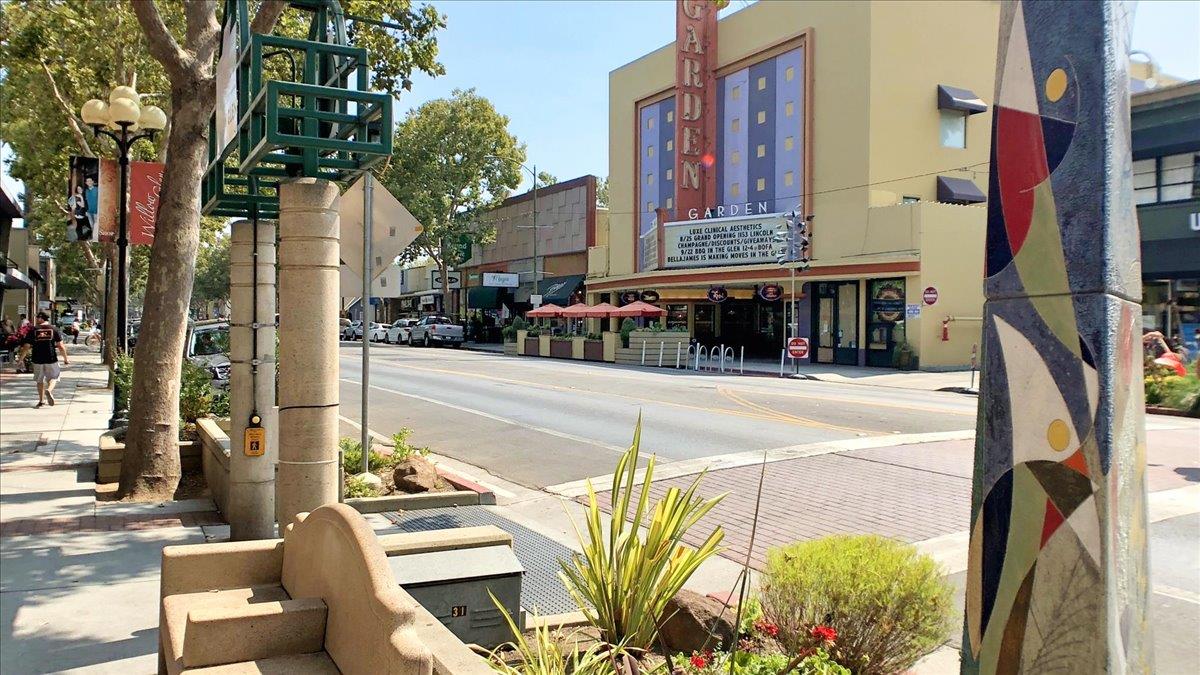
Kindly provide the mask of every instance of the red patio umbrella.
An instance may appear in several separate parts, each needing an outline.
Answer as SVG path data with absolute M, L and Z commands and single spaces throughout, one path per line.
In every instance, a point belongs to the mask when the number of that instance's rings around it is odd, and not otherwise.
M 576 303 L 566 308 L 562 309 L 559 315 L 564 318 L 583 318 L 587 316 L 586 312 L 591 308 L 584 303 Z
M 621 317 L 660 317 L 666 314 L 666 310 L 642 301 L 636 301 L 627 305 L 621 307 L 610 313 L 610 316 Z
M 526 317 L 541 318 L 551 318 L 558 317 L 562 315 L 563 308 L 553 303 L 548 303 L 535 309 L 526 312 Z
M 603 302 L 588 308 L 585 314 L 586 318 L 604 318 L 608 317 L 619 308 L 607 302 Z

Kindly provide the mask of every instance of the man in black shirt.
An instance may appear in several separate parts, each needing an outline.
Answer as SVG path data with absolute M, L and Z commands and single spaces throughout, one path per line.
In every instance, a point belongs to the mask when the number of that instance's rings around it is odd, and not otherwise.
M 52 392 L 61 374 L 56 352 L 61 353 L 64 365 L 70 365 L 60 332 L 49 320 L 49 314 L 40 311 L 37 316 L 38 322 L 28 333 L 25 338 L 25 343 L 31 346 L 34 377 L 38 387 L 39 401 L 36 407 L 41 408 L 47 400 L 50 406 L 56 405 Z

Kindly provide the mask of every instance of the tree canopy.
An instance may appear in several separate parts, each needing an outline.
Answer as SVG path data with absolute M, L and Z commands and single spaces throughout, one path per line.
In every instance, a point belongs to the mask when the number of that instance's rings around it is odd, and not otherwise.
M 409 112 L 396 131 L 393 158 L 379 178 L 425 228 L 406 253 L 407 259 L 427 254 L 442 270 L 460 264 L 469 253 L 468 243 L 487 243 L 494 235 L 494 230 L 470 216 L 494 207 L 521 183 L 521 162 L 525 162 L 525 148 L 508 129 L 509 118 L 499 113 L 488 99 L 469 89 L 454 91 L 450 97 L 429 101 Z

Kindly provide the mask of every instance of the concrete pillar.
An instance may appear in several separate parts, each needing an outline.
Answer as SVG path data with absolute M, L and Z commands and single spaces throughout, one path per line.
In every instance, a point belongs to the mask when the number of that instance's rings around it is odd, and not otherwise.
M 280 184 L 279 301 L 280 305 L 279 344 L 279 454 L 276 496 L 278 519 L 281 528 L 292 521 L 295 514 L 337 501 L 338 485 L 337 447 L 339 391 L 338 319 L 339 315 L 339 190 L 335 184 L 324 179 L 300 178 Z
M 275 311 L 276 277 L 275 222 L 260 220 L 257 226 L 257 239 L 252 221 L 241 220 L 231 223 L 230 272 L 231 332 L 230 339 L 231 376 L 230 385 L 230 472 L 228 518 L 232 541 L 271 538 L 275 536 L 275 464 L 278 458 L 277 411 L 275 407 Z M 252 412 L 260 417 L 260 425 L 268 434 L 262 456 L 247 455 L 243 442 Z M 252 323 L 260 323 L 255 348 Z M 257 280 L 254 271 L 254 253 L 257 248 Z M 256 358 L 258 362 L 256 374 L 253 362 Z
M 1145 440 L 1140 317 L 1139 235 L 1133 202 L 1125 9 L 1118 3 L 1057 3 L 1020 1 L 1002 4 L 990 176 L 982 364 L 961 662 L 963 673 L 1026 673 L 1060 671 L 1095 673 L 1154 672 L 1146 609 L 1148 596 Z

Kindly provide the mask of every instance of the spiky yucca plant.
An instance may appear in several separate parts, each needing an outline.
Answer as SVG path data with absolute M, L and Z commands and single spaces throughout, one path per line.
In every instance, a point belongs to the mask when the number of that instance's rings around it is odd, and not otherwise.
M 604 516 L 591 483 L 587 483 L 589 500 L 586 521 L 586 536 L 574 525 L 583 552 L 572 556 L 570 561 L 560 561 L 562 579 L 581 611 L 609 644 L 621 644 L 630 649 L 647 650 L 655 639 L 666 604 L 680 589 L 702 562 L 717 552 L 724 533 L 719 525 L 697 549 L 682 544 L 685 533 L 711 510 L 725 495 L 706 500 L 695 495 L 704 473 L 700 473 L 686 490 L 672 488 L 651 508 L 651 487 L 656 457 L 650 456 L 635 502 L 635 479 L 640 453 L 641 418 L 639 414 L 632 445 L 619 459 L 612 483 L 610 523 L 607 535 L 603 528 Z M 639 531 L 640 524 L 646 525 L 645 536 Z

